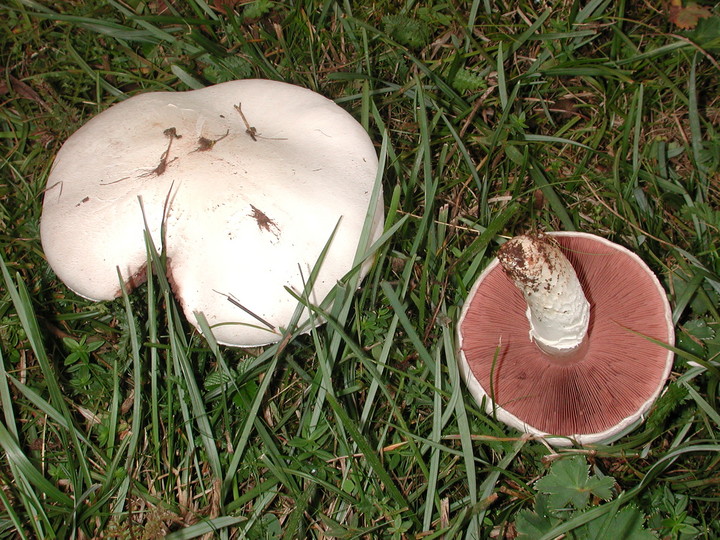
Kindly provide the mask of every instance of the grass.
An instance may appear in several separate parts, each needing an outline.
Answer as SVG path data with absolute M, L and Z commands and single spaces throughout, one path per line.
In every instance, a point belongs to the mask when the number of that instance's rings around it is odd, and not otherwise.
M 0 284 L 0 536 L 7 538 L 284 538 L 515 538 L 540 500 L 534 485 L 566 454 L 581 456 L 597 476 L 615 478 L 611 501 L 593 500 L 588 507 L 544 524 L 543 538 L 610 530 L 634 516 L 632 538 L 715 538 L 720 536 L 719 281 L 720 178 L 718 12 L 690 31 L 674 27 L 661 3 L 563 2 L 372 3 L 362 6 L 348 2 L 62 1 L 9 0 L 0 6 L 1 74 L 0 246 L 3 263 Z M 247 76 L 278 79 L 308 87 L 336 100 L 362 123 L 382 152 L 387 234 L 377 248 L 376 262 L 360 289 L 341 283 L 330 303 L 312 308 L 329 322 L 308 335 L 291 334 L 280 344 L 252 350 L 227 349 L 197 335 L 180 315 L 157 256 L 148 252 L 155 272 L 147 284 L 113 302 L 95 304 L 75 296 L 58 281 L 43 258 L 38 227 L 43 191 L 53 156 L 65 139 L 89 118 L 125 97 L 152 90 L 184 90 Z M 678 338 L 676 364 L 667 390 L 644 425 L 613 445 L 557 451 L 519 435 L 484 414 L 462 386 L 455 360 L 454 323 L 473 280 L 492 257 L 501 238 L 530 229 L 591 231 L 634 249 L 659 274 L 671 300 Z

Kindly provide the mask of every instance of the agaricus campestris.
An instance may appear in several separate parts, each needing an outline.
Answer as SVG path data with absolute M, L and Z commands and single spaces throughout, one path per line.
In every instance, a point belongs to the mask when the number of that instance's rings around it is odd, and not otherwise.
M 672 366 L 673 352 L 662 344 L 674 345 L 674 331 L 670 307 L 663 289 L 655 275 L 639 257 L 625 248 L 595 235 L 571 232 L 561 232 L 544 235 L 522 235 L 507 241 L 475 283 L 463 308 L 458 326 L 459 362 L 464 378 L 475 399 L 500 420 L 519 430 L 545 438 L 554 445 L 605 443 L 635 424 L 648 410 L 663 388 Z
M 60 279 L 77 294 L 93 300 L 110 300 L 121 294 L 117 270 L 129 285 L 142 281 L 147 259 L 144 218 L 156 246 L 165 246 L 170 281 L 189 321 L 197 327 L 196 312 L 204 313 L 219 343 L 251 347 L 277 341 L 299 304 L 293 293 L 301 296 L 314 268 L 321 265 L 308 301 L 319 304 L 342 277 L 354 268 L 364 225 L 369 223 L 369 243 L 380 236 L 383 220 L 382 196 L 374 187 L 379 166 L 374 147 L 363 127 L 335 103 L 312 91 L 297 86 L 268 80 L 241 80 L 187 92 L 157 92 L 138 95 L 113 106 L 90 120 L 67 140 L 57 155 L 48 179 L 41 222 L 41 240 L 47 260 Z M 366 259 L 359 270 L 363 276 L 370 266 Z

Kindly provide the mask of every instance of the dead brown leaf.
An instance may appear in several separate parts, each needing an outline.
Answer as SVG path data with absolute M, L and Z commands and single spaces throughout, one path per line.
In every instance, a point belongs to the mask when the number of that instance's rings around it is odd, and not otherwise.
M 679 28 L 685 30 L 690 30 L 695 28 L 699 20 L 703 18 L 707 18 L 712 16 L 711 10 L 694 2 L 689 2 L 683 6 L 682 0 L 670 0 L 668 18 L 670 22 L 674 24 Z
M 0 81 L 0 95 L 8 94 L 12 92 L 18 97 L 28 99 L 34 101 L 47 110 L 50 108 L 47 104 L 34 89 L 22 81 L 11 75 L 8 75 L 6 80 Z M 7 82 L 11 83 L 8 86 Z

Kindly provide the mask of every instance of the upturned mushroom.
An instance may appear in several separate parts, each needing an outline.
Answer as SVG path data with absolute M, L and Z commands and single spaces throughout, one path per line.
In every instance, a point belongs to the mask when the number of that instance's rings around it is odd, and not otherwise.
M 372 143 L 362 126 L 334 102 L 312 91 L 289 84 L 265 80 L 241 80 L 187 92 L 157 92 L 138 95 L 111 107 L 89 121 L 66 141 L 56 157 L 48 179 L 41 222 L 41 240 L 47 260 L 60 279 L 78 295 L 94 300 L 110 300 L 120 295 L 118 272 L 131 287 L 142 281 L 146 267 L 145 221 L 155 246 L 165 246 L 170 281 L 189 321 L 197 327 L 196 312 L 204 313 L 219 343 L 241 346 L 256 346 L 279 341 L 282 328 L 288 325 L 313 268 L 320 267 L 308 300 L 319 304 L 356 263 L 364 225 L 368 223 L 367 245 L 380 236 L 383 220 L 382 196 L 375 186 L 379 163 Z M 366 259 L 356 270 L 365 275 L 371 263 Z M 307 310 L 300 324 L 308 321 Z
M 554 445 L 589 444 L 610 441 L 638 423 L 662 391 L 673 362 L 674 328 L 666 295 L 655 275 L 639 257 L 623 247 L 591 234 L 562 232 L 536 236 L 525 235 L 514 238 L 505 243 L 474 285 L 462 310 L 458 325 L 459 363 L 466 382 L 475 399 L 500 420 L 521 431 L 545 438 Z

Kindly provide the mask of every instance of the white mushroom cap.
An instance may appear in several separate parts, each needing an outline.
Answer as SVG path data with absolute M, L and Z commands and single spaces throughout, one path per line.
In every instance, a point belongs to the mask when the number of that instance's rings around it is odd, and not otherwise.
M 117 267 L 126 283 L 142 276 L 147 260 L 140 196 L 150 233 L 156 246 L 165 245 L 169 272 L 175 292 L 190 322 L 197 325 L 195 312 L 203 312 L 220 343 L 250 347 L 277 341 L 298 304 L 287 288 L 300 294 L 338 222 L 337 230 L 324 259 L 309 300 L 319 304 L 339 280 L 352 269 L 366 217 L 372 215 L 371 241 L 380 236 L 383 219 L 382 197 L 369 209 L 378 166 L 374 147 L 364 129 L 345 111 L 319 94 L 293 85 L 265 80 L 242 80 L 188 92 L 162 92 L 142 94 L 111 107 L 88 122 L 67 140 L 58 154 L 48 180 L 41 223 L 41 239 L 48 262 L 70 289 L 92 300 L 109 300 L 120 294 Z M 160 237 L 164 221 L 165 239 Z

